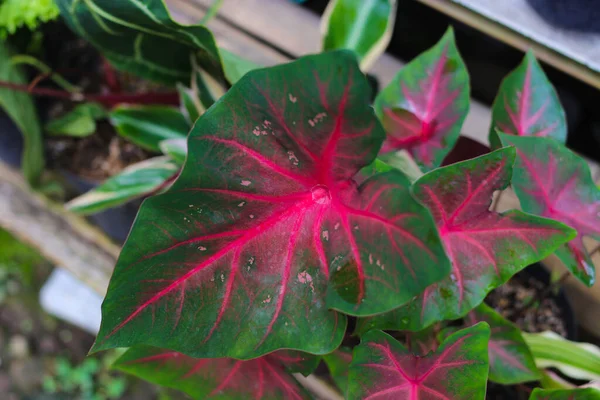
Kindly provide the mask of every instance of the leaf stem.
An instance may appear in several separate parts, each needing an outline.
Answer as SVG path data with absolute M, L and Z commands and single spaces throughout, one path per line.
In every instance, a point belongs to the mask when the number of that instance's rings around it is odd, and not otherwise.
M 175 92 L 124 93 L 116 94 L 86 94 L 77 92 L 73 93 L 66 91 L 44 88 L 30 87 L 27 85 L 16 84 L 5 81 L 0 81 L 0 87 L 28 93 L 39 96 L 59 98 L 65 99 L 76 102 L 96 102 L 108 107 L 112 107 L 118 104 L 124 103 L 139 104 L 154 104 L 179 105 L 179 95 Z
M 82 92 L 80 88 L 72 84 L 60 75 L 52 70 L 50 67 L 41 61 L 33 57 L 26 55 L 16 55 L 10 58 L 13 65 L 25 64 L 33 67 L 39 70 L 43 74 L 43 78 L 38 79 L 38 82 L 46 77 L 50 77 L 57 85 L 66 91 L 72 93 L 77 93 Z

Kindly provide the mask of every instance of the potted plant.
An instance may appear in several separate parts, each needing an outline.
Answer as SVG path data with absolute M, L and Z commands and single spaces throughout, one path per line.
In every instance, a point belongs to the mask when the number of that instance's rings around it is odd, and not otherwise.
M 504 385 L 527 384 L 532 399 L 600 398 L 596 388 L 576 388 L 545 370 L 539 336 L 527 335 L 484 302 L 488 294 L 528 266 L 556 253 L 574 277 L 591 286 L 595 274 L 581 237 L 598 238 L 600 193 L 592 181 L 587 164 L 564 146 L 566 129 L 564 113 L 555 92 L 531 52 L 504 81 L 494 105 L 490 135 L 493 151 L 472 159 L 443 163 L 456 143 L 469 106 L 469 77 L 450 28 L 438 44 L 409 63 L 371 102 L 371 89 L 364 71 L 385 48 L 393 22 L 394 1 L 332 0 L 325 18 L 323 52 L 270 68 L 259 68 L 219 49 L 206 26 L 181 26 L 171 20 L 163 1 L 58 1 L 58 5 L 68 25 L 97 48 L 113 66 L 165 84 L 190 83 L 187 89 L 180 86 L 181 110 L 127 106 L 112 111 L 112 123 L 139 146 L 168 154 L 171 173 L 163 175 L 160 183 L 135 193 L 146 195 L 118 261 L 102 307 L 102 325 L 92 352 L 119 347 L 130 347 L 115 366 L 157 384 L 180 389 L 195 398 L 311 398 L 298 374 L 309 375 L 323 359 L 341 394 L 350 399 L 484 399 L 488 381 Z M 110 203 L 155 166 L 144 165 L 123 172 L 69 206 L 92 211 L 107 198 Z M 498 213 L 490 208 L 494 193 L 512 187 L 524 209 Z M 565 373 L 576 361 L 592 380 L 594 369 L 575 349 L 571 360 L 559 360 Z

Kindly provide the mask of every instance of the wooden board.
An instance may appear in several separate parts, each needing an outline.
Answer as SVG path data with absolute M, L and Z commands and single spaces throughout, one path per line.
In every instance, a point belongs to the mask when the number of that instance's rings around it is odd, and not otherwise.
M 237 54 L 263 65 L 271 65 L 304 55 L 319 52 L 321 46 L 320 21 L 318 16 L 296 4 L 286 0 L 225 0 L 216 17 L 207 25 L 213 30 L 219 45 Z M 491 110 L 479 102 L 472 100 L 469 113 L 462 130 L 463 135 L 488 145 L 488 131 L 491 120 Z M 212 0 L 166 0 L 167 4 L 172 11 L 173 16 L 181 23 L 191 24 L 200 21 Z M 374 65 L 370 72 L 377 77 L 382 87 L 390 82 L 399 69 L 406 64 L 388 54 L 384 54 Z

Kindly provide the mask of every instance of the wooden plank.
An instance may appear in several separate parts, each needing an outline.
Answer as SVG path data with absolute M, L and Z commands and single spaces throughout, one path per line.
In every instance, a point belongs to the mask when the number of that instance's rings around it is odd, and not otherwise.
M 509 28 L 502 24 L 456 2 L 447 0 L 418 0 L 423 3 L 497 39 L 523 51 L 531 49 L 535 52 L 536 57 L 580 80 L 596 88 L 600 88 L 600 73 L 592 69 L 588 66 L 575 61 L 545 44 L 543 44 L 514 30 Z M 513 8 L 506 17 L 509 19 L 516 16 L 520 13 Z M 591 57 L 597 57 L 598 49 L 593 49 L 594 56 L 590 54 Z M 503 3 L 496 0 L 492 0 L 498 3 Z M 476 4 L 470 1 L 469 4 Z
M 225 0 L 216 18 L 207 25 L 212 29 L 219 28 L 214 31 L 218 44 L 241 56 L 246 55 L 253 61 L 266 65 L 271 65 L 288 60 L 290 56 L 297 57 L 307 54 L 318 52 L 320 48 L 320 26 L 319 18 L 311 12 L 289 1 L 273 0 Z M 488 145 L 488 133 L 491 117 L 490 109 L 478 101 L 472 100 L 469 113 L 462 129 L 463 135 Z M 167 4 L 176 18 L 181 22 L 189 24 L 199 22 L 212 0 L 167 0 Z M 393 77 L 405 64 L 401 61 L 388 54 L 384 54 L 374 65 L 370 72 L 378 78 L 381 86 L 387 85 Z M 258 62 L 258 54 L 265 51 L 267 62 Z
M 83 219 L 65 210 L 62 204 L 55 204 L 38 194 L 30 190 L 20 174 L 0 161 L 0 226 L 10 232 L 16 237 L 35 248 L 52 263 L 69 271 L 76 277 L 101 295 L 105 294 L 111 274 L 120 250 L 119 246 L 111 242 L 104 233 L 92 226 Z

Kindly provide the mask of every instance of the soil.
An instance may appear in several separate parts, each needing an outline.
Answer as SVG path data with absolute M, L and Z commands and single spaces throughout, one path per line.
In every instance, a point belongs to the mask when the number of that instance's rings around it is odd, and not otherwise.
M 84 40 L 76 36 L 62 23 L 54 23 L 47 26 L 48 32 L 44 37 L 44 60 L 49 66 L 78 87 L 85 93 L 108 93 L 112 92 L 135 93 L 167 91 L 167 88 L 142 80 L 132 75 L 110 69 L 106 72 L 107 65 L 96 49 Z M 48 168 L 67 171 L 92 182 L 100 182 L 118 173 L 128 166 L 148 158 L 152 155 L 135 145 L 122 139 L 107 120 L 98 122 L 97 132 L 92 136 L 85 138 L 57 137 L 46 137 L 45 143 Z M 45 98 L 38 101 L 38 107 L 42 112 L 42 119 L 46 121 L 63 115 L 74 107 L 74 103 L 66 100 Z M 52 88 L 52 82 L 44 81 L 40 84 Z M 35 74 L 30 78 L 35 79 Z
M 486 302 L 507 319 L 513 322 L 524 331 L 533 333 L 550 330 L 566 338 L 568 331 L 565 310 L 559 303 L 558 297 L 547 291 L 548 283 L 544 282 L 532 275 L 521 273 L 513 277 L 510 281 L 491 292 L 486 298 Z
M 507 319 L 519 326 L 523 331 L 533 333 L 546 331 L 550 330 L 564 337 L 569 337 L 568 319 L 570 310 L 565 307 L 566 303 L 561 301 L 561 299 L 556 293 L 549 289 L 549 283 L 541 279 L 536 273 L 527 271 L 518 274 L 505 284 L 494 290 L 487 296 L 486 302 Z M 535 384 L 525 384 L 510 386 L 488 382 L 486 400 L 527 400 Z M 539 266 L 531 266 L 532 269 L 543 268 Z

